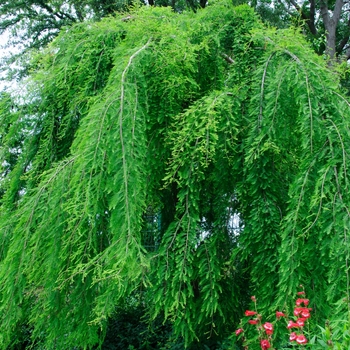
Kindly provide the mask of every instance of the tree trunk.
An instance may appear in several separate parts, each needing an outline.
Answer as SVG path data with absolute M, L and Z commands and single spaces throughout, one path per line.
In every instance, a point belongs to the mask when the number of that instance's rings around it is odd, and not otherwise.
M 320 4 L 321 6 L 321 14 L 323 21 L 326 33 L 326 54 L 330 62 L 330 64 L 335 57 L 336 51 L 336 30 L 344 3 L 343 0 L 336 0 L 336 1 L 332 17 L 330 15 L 328 5 L 328 0 L 322 0 Z

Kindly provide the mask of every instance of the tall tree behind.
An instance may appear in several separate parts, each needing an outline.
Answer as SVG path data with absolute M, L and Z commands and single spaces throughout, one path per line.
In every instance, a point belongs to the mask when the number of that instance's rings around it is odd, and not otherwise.
M 111 0 L 100 1 L 90 0 L 74 1 L 76 0 L 65 1 L 61 0 L 57 1 L 44 0 L 40 1 L 32 0 L 28 1 L 10 0 L 8 1 L 2 1 L 0 7 L 0 34 L 6 32 L 9 37 L 7 47 L 16 46 L 17 53 L 4 58 L 2 68 L 7 70 L 9 65 L 13 62 L 17 62 L 22 69 L 14 71 L 14 74 L 26 75 L 28 72 L 28 52 L 45 47 L 49 43 L 57 36 L 61 29 L 86 20 L 98 20 L 117 11 L 125 10 L 129 4 L 128 2 Z
M 139 0 L 135 1 L 127 0 L 71 0 L 67 1 L 61 0 L 56 1 L 48 0 L 31 0 L 27 1 L 13 0 L 6 0 L 1 2 L 0 7 L 0 35 L 5 32 L 11 37 L 7 44 L 9 46 L 16 46 L 19 50 L 17 54 L 11 55 L 4 59 L 2 68 L 7 70 L 9 65 L 13 62 L 17 61 L 22 67 L 21 75 L 27 74 L 29 67 L 27 67 L 28 61 L 27 52 L 35 49 L 39 49 L 44 47 L 54 39 L 63 27 L 68 27 L 76 23 L 88 20 L 92 21 L 96 21 L 107 16 L 126 10 L 131 6 L 147 5 L 162 6 L 171 6 L 174 10 L 179 12 L 188 8 L 196 11 L 197 8 L 204 8 L 207 2 L 203 0 L 151 0 L 147 1 Z M 18 73 L 17 69 L 14 73 Z
M 348 3 L 341 0 L 332 1 L 324 0 L 320 1 L 312 0 L 298 1 L 292 0 L 264 1 L 253 1 L 253 5 L 261 15 L 264 20 L 278 26 L 285 26 L 287 23 L 301 25 L 304 27 L 306 33 L 314 44 L 315 51 L 320 54 L 325 54 L 330 61 L 337 57 L 348 60 L 350 57 L 350 45 L 349 41 L 350 31 L 350 17 L 348 9 Z

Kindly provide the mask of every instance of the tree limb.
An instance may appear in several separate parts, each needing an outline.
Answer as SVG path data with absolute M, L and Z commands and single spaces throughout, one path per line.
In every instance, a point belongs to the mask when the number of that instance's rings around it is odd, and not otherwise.
M 348 33 L 340 42 L 337 47 L 337 54 L 341 54 L 349 40 L 350 36 L 350 15 L 347 24 L 348 29 Z
M 221 55 L 227 62 L 231 64 L 235 62 L 231 57 L 224 53 L 221 53 Z
M 310 0 L 310 19 L 307 23 L 312 34 L 316 36 L 318 33 L 318 32 L 315 25 L 315 14 L 316 16 L 315 7 L 315 0 Z
M 62 20 L 67 19 L 68 19 L 73 22 L 76 22 L 76 19 L 67 13 L 60 11 L 54 11 L 48 4 L 41 0 L 37 2 L 39 3 L 37 4 L 47 11 L 52 15 L 57 17 Z
M 327 29 L 328 25 L 329 27 L 330 17 L 328 11 L 328 7 L 327 0 L 321 0 L 320 3 L 320 10 L 322 18 L 324 23 L 324 27 Z
M 290 2 L 299 13 L 300 13 L 301 17 L 307 24 L 311 33 L 315 36 L 318 34 L 315 24 L 315 0 L 310 0 L 310 16 L 307 15 L 295 0 L 289 0 Z
M 335 6 L 333 11 L 332 20 L 337 24 L 340 18 L 344 4 L 344 1 L 342 0 L 336 0 Z

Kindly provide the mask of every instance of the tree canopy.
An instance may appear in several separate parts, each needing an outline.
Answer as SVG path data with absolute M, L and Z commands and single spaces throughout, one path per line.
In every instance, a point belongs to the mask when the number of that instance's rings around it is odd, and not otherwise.
M 3 59 L 2 69 L 6 71 L 11 79 L 20 79 L 28 74 L 33 69 L 29 64 L 28 59 L 31 55 L 31 51 L 45 47 L 57 36 L 61 29 L 85 21 L 97 21 L 107 16 L 113 16 L 118 12 L 122 12 L 135 5 L 166 6 L 172 7 L 174 11 L 180 13 L 189 8 L 194 12 L 201 8 L 206 8 L 207 0 L 139 0 L 135 2 L 128 0 L 84 0 L 80 1 L 72 0 L 65 1 L 61 0 L 33 0 L 24 2 L 20 0 L 2 1 L 0 8 L 0 34 L 6 33 L 9 38 L 7 47 L 16 46 L 16 51 Z M 260 15 L 264 21 L 280 28 L 284 28 L 296 23 L 302 26 L 317 53 L 321 55 L 325 54 L 330 61 L 348 59 L 350 55 L 349 37 L 350 33 L 350 24 L 347 2 L 340 0 L 331 2 L 325 1 L 318 2 L 314 0 L 297 2 L 288 0 L 277 1 L 263 0 L 249 2 L 245 0 L 232 0 L 233 4 L 249 3 Z M 16 61 L 20 68 L 10 70 L 9 66 Z
M 101 1 L 93 0 L 71 0 L 67 1 L 61 0 L 32 0 L 24 2 L 20 0 L 7 0 L 2 2 L 0 9 L 0 34 L 8 30 L 12 37 L 11 44 L 19 44 L 27 48 L 40 48 L 46 46 L 59 32 L 61 28 L 91 19 L 95 21 L 110 15 L 114 15 L 118 11 L 120 12 L 127 9 L 132 3 L 130 0 L 105 0 Z M 147 4 L 159 6 L 171 6 L 179 11 L 187 7 L 194 9 L 201 7 L 205 7 L 206 2 L 193 0 L 179 1 L 158 0 L 133 2 L 133 5 Z
M 318 1 L 312 0 L 306 1 L 284 0 L 270 1 L 272 0 L 254 0 L 252 4 L 264 21 L 278 27 L 287 27 L 292 24 L 298 24 L 303 27 L 304 32 L 312 43 L 314 50 L 320 55 L 324 54 L 331 60 L 337 59 L 340 60 L 344 59 L 348 60 L 350 56 L 349 36 L 350 32 L 350 20 L 348 10 L 348 3 L 342 0 L 330 1 Z
M 46 49 L 34 58 L 36 70 L 28 77 L 26 94 L 18 97 L 2 93 L 0 107 L 0 142 L 2 157 L 0 232 L 0 348 L 13 348 L 19 342 L 22 328 L 29 327 L 32 345 L 40 344 L 49 349 L 91 348 L 102 342 L 109 319 L 126 298 L 142 298 L 149 321 L 161 317 L 172 325 L 174 336 L 183 339 L 186 347 L 222 340 L 235 329 L 251 295 L 255 295 L 264 311 L 287 310 L 289 303 L 288 297 L 302 284 L 313 302 L 314 322 L 343 319 L 349 312 L 349 193 L 350 105 L 340 89 L 339 76 L 327 68 L 326 60 L 316 55 L 297 28 L 276 30 L 265 27 L 248 5 L 234 7 L 226 1 L 218 1 L 202 10 L 178 14 L 167 8 L 142 7 L 95 22 L 77 23 L 59 34 Z

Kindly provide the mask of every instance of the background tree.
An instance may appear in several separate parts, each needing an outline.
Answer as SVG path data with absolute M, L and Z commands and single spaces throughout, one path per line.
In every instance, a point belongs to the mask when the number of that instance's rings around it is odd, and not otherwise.
M 33 0 L 24 2 L 16 0 L 14 1 L 2 1 L 0 8 L 0 34 L 6 33 L 9 37 L 7 47 L 11 47 L 15 46 L 17 50 L 17 54 L 11 54 L 4 58 L 2 68 L 6 70 L 11 63 L 16 62 L 22 69 L 19 77 L 28 73 L 28 53 L 47 46 L 58 34 L 63 27 L 68 27 L 74 24 L 88 20 L 98 20 L 117 11 L 125 10 L 129 4 L 128 2 L 111 0 L 100 1 L 90 0 L 77 1 L 73 0 L 67 1 L 51 1 L 43 0 L 37 1 Z M 18 73 L 18 69 L 13 70 L 14 79 Z
M 312 327 L 326 319 L 339 320 L 348 313 L 349 287 L 348 263 L 349 197 L 349 103 L 342 95 L 338 78 L 312 50 L 296 29 L 278 30 L 266 29 L 249 6 L 233 7 L 229 2 L 218 2 L 201 11 L 176 14 L 169 8 L 142 7 L 129 13 L 106 18 L 96 23 L 78 23 L 63 32 L 35 59 L 37 70 L 31 74 L 23 100 L 3 94 L 0 106 L 2 163 L 0 229 L 0 348 L 12 348 L 23 339 L 23 324 L 30 328 L 30 342 L 50 349 L 91 348 L 102 342 L 109 318 L 129 300 L 140 299 L 148 321 L 166 319 L 174 338 L 184 342 L 183 347 L 201 347 L 205 344 L 214 348 L 234 330 L 251 294 L 255 294 L 263 311 L 288 309 L 288 296 L 293 294 L 300 283 L 304 285 L 316 311 Z
M 67 1 L 61 0 L 56 1 L 46 0 L 32 0 L 28 1 L 14 0 L 7 0 L 1 2 L 0 9 L 0 35 L 5 32 L 10 38 L 7 44 L 7 47 L 17 46 L 18 53 L 10 55 L 3 60 L 3 69 L 8 69 L 7 66 L 14 62 L 20 63 L 21 68 L 27 68 L 22 71 L 20 76 L 26 73 L 30 69 L 27 65 L 26 52 L 45 47 L 56 37 L 62 28 L 72 26 L 73 24 L 89 20 L 95 21 L 107 16 L 113 15 L 117 12 L 125 11 L 131 5 L 135 6 L 148 4 L 158 6 L 170 6 L 177 11 L 182 11 L 187 8 L 194 10 L 200 7 L 204 8 L 207 1 L 199 0 L 161 0 L 139 1 L 133 2 L 129 0 L 105 0 L 101 1 L 95 0 L 71 0 Z M 17 70 L 12 74 L 19 74 Z
M 349 39 L 350 29 L 350 20 L 348 10 L 348 2 L 341 0 L 333 1 L 323 0 L 319 2 L 314 0 L 300 2 L 293 0 L 279 0 L 277 1 L 254 1 L 253 5 L 261 15 L 264 20 L 280 27 L 284 27 L 289 24 L 293 23 L 302 24 L 305 30 L 305 32 L 313 43 L 313 47 L 318 54 L 324 54 L 331 60 L 336 57 L 344 57 L 347 61 L 350 57 Z
M 99 20 L 105 16 L 112 15 L 119 11 L 123 11 L 132 5 L 148 4 L 158 6 L 171 6 L 176 12 L 181 12 L 188 8 L 195 11 L 206 6 L 206 1 L 198 0 L 160 0 L 136 3 L 129 1 L 113 0 L 99 1 L 91 0 L 77 1 L 73 0 L 67 1 L 28 1 L 24 3 L 18 0 L 14 1 L 4 1 L 0 7 L 0 34 L 5 31 L 12 36 L 7 45 L 16 45 L 19 50 L 18 54 L 8 56 L 3 62 L 3 69 L 8 70 L 8 66 L 16 60 L 23 69 L 18 77 L 26 75 L 29 69 L 26 53 L 31 50 L 45 47 L 59 32 L 61 28 L 87 20 Z M 349 20 L 347 8 L 347 3 L 342 0 L 333 2 L 323 1 L 318 3 L 313 0 L 300 3 L 293 1 L 263 1 L 253 1 L 252 5 L 258 12 L 264 21 L 268 22 L 278 27 L 285 27 L 293 23 L 299 25 L 303 23 L 317 53 L 321 54 L 325 53 L 331 61 L 336 56 L 349 57 Z M 16 68 L 10 76 L 14 77 L 20 73 Z M 243 1 L 232 1 L 236 5 Z

